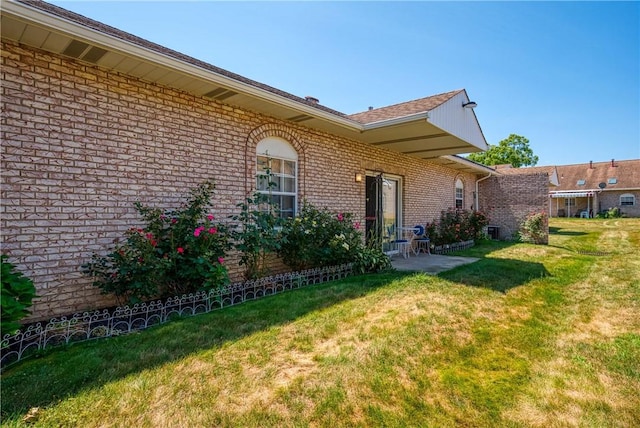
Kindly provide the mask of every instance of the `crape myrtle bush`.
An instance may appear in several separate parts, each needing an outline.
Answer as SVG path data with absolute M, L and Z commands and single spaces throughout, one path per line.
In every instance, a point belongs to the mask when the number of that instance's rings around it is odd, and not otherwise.
M 461 209 L 448 208 L 450 209 L 441 212 L 441 216 L 439 221 L 427 223 L 425 230 L 425 234 L 429 237 L 432 245 L 440 245 L 471 240 L 481 239 L 483 236 L 483 228 L 488 225 L 488 219 L 486 215 L 479 211 L 472 211 Z
M 300 270 L 331 265 L 337 265 L 354 261 L 357 253 L 363 249 L 363 242 L 358 223 L 354 224 L 351 213 L 341 213 L 335 214 L 325 209 L 321 210 L 305 202 L 298 216 L 288 219 L 281 230 L 282 244 L 278 253 L 286 264 L 295 270 Z
M 82 267 L 83 272 L 92 277 L 94 285 L 117 297 L 120 303 L 136 303 L 154 298 L 163 298 L 202 290 L 206 291 L 226 285 L 230 281 L 224 259 L 227 251 L 233 246 L 240 253 L 240 265 L 245 266 L 245 279 L 254 279 L 267 274 L 265 263 L 268 254 L 278 254 L 288 266 L 295 270 L 349 263 L 354 263 L 355 272 L 375 272 L 391 269 L 390 261 L 379 246 L 364 247 L 358 223 L 354 223 L 350 213 L 333 214 L 305 203 L 299 216 L 285 220 L 276 215 L 277 207 L 271 205 L 270 198 L 257 192 L 238 206 L 240 214 L 229 217 L 237 223 L 231 229 L 226 225 L 214 222 L 215 216 L 207 211 L 215 187 L 213 181 L 207 181 L 190 192 L 190 198 L 178 209 L 166 211 L 136 203 L 135 207 L 146 226 L 139 228 L 131 228 L 125 233 L 124 240 L 116 240 L 114 250 L 105 256 L 93 254 L 91 260 Z
M 224 264 L 225 253 L 230 247 L 226 225 L 215 223 L 213 214 L 206 213 L 215 186 L 213 181 L 207 181 L 190 191 L 190 197 L 179 209 L 164 211 L 158 208 L 150 208 L 136 202 L 135 207 L 146 225 L 142 228 L 131 228 L 125 234 L 124 242 L 117 242 L 114 250 L 105 256 L 94 254 L 90 262 L 83 266 L 83 271 L 92 277 L 94 285 L 101 288 L 104 293 L 113 293 L 121 300 L 134 303 L 151 298 L 162 298 L 202 290 L 209 290 L 220 286 L 228 282 L 227 268 Z

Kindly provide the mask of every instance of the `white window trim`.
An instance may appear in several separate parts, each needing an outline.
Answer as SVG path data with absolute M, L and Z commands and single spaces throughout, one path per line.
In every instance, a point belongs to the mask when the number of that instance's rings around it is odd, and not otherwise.
M 634 194 L 626 193 L 628 194 L 624 194 L 620 195 L 619 200 L 620 207 L 621 206 L 634 206 L 636 205 L 636 199 Z M 631 200 L 631 204 L 625 204 L 623 205 L 622 200 L 624 198 L 630 198 Z
M 454 198 L 454 207 L 457 209 L 464 209 L 464 182 L 459 178 L 457 178 L 455 183 Z M 458 196 L 458 191 L 460 191 L 461 196 Z M 458 201 L 460 201 L 460 207 L 458 207 Z
M 256 189 L 259 193 L 276 196 L 293 196 L 293 216 L 297 215 L 298 209 L 298 197 L 299 175 L 298 154 L 291 144 L 285 140 L 275 137 L 269 137 L 259 142 L 256 149 L 256 166 L 255 177 L 264 176 L 265 174 L 258 170 L 258 157 L 265 157 L 269 159 L 277 159 L 277 160 L 294 162 L 294 182 L 295 192 L 292 192 Z M 286 176 L 282 173 L 272 173 L 272 175 L 279 177 Z

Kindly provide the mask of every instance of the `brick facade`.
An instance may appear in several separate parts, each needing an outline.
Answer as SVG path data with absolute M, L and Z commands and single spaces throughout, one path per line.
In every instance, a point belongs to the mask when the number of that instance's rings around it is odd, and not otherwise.
M 489 216 L 491 225 L 499 226 L 499 239 L 510 239 L 518 231 L 519 226 L 529 213 L 542 212 L 548 214 L 548 187 L 549 179 L 547 173 L 537 173 L 535 174 L 526 174 L 493 176 L 479 183 L 479 208 Z M 545 241 L 548 242 L 548 236 Z
M 238 212 L 236 206 L 254 189 L 255 147 L 262 138 L 278 135 L 294 146 L 299 155 L 299 197 L 319 207 L 351 212 L 360 220 L 365 216 L 365 185 L 354 181 L 354 174 L 375 171 L 398 175 L 403 178 L 403 219 L 405 224 L 423 224 L 439 217 L 441 211 L 453 206 L 455 179 L 460 178 L 465 183 L 465 209 L 472 205 L 475 176 L 421 160 L 188 94 L 10 42 L 2 42 L 2 205 L 1 209 L 2 249 L 36 285 L 39 297 L 34 303 L 32 320 L 112 305 L 114 300 L 101 294 L 79 270 L 93 252 L 107 253 L 113 243 L 127 228 L 140 224 L 132 204 L 139 201 L 147 205 L 170 208 L 180 205 L 189 189 L 212 177 L 217 184 L 212 211 L 220 220 Z M 233 279 L 241 276 L 232 254 L 229 259 Z

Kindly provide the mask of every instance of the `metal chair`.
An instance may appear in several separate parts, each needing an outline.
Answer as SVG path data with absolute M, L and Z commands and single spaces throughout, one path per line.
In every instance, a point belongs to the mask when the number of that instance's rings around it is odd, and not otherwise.
M 429 237 L 425 235 L 425 228 L 421 225 L 417 225 L 413 228 L 417 231 L 415 232 L 416 236 L 414 240 L 416 243 L 415 253 L 416 255 L 420 253 L 420 251 L 425 252 L 429 255 L 431 255 L 430 250 L 430 241 Z

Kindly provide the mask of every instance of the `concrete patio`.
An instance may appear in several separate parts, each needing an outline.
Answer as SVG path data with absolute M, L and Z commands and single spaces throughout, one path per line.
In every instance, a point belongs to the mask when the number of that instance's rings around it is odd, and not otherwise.
M 404 258 L 400 255 L 394 255 L 391 259 L 393 267 L 399 271 L 410 271 L 423 272 L 434 275 L 447 270 L 463 265 L 472 263 L 479 260 L 480 258 L 455 256 L 420 254 L 416 256 L 411 256 Z

